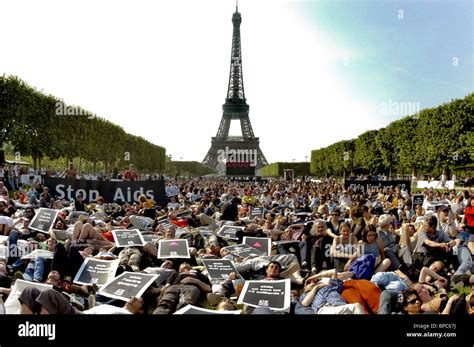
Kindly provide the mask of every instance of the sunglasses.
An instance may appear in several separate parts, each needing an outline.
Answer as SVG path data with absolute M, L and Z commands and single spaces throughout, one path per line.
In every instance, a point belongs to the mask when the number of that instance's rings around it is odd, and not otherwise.
M 418 298 L 414 298 L 406 302 L 409 304 L 414 304 L 420 300 Z

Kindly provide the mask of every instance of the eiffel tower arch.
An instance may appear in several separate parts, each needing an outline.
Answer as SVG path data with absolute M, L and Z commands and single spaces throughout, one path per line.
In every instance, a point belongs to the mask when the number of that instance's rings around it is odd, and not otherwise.
M 225 104 L 223 104 L 223 113 L 219 127 L 216 136 L 211 138 L 211 146 L 202 163 L 228 175 L 249 176 L 255 175 L 255 170 L 269 164 L 266 159 L 260 148 L 259 142 L 259 138 L 254 135 L 249 116 L 249 106 L 246 102 L 243 79 L 241 52 L 241 47 L 240 26 L 242 19 L 237 7 L 232 17 L 233 29 L 232 46 L 229 79 L 228 89 Z M 232 120 L 239 120 L 242 136 L 229 136 L 229 131 Z

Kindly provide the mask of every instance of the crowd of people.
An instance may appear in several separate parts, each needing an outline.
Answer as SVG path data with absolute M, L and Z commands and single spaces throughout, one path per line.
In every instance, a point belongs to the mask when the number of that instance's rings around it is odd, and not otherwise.
M 0 181 L 0 232 L 10 256 L 0 259 L 0 299 L 6 300 L 16 279 L 51 284 L 53 288 L 41 292 L 33 287 L 24 289 L 19 298 L 22 314 L 59 313 L 70 314 L 115 313 L 142 314 L 171 314 L 189 305 L 219 310 L 240 310 L 248 314 L 474 314 L 474 195 L 468 189 L 437 191 L 426 189 L 422 191 L 423 199 L 416 204 L 408 190 L 399 186 L 386 187 L 374 185 L 368 191 L 345 188 L 338 179 L 310 180 L 233 181 L 225 178 L 199 179 L 178 178 L 166 181 L 166 185 L 179 187 L 179 194 L 168 197 L 167 206 L 160 206 L 143 194 L 136 202 L 119 205 L 99 197 L 94 202 L 85 202 L 79 193 L 73 203 L 52 199 L 46 186 L 31 192 L 17 191 L 12 199 L 2 193 L 4 186 Z M 165 269 L 168 276 L 161 276 L 139 297 L 132 297 L 126 302 L 105 297 L 97 292 L 97 285 L 78 285 L 72 280 L 87 257 L 119 260 L 116 276 L 126 271 L 159 274 Z M 246 280 L 266 280 L 291 279 L 291 305 L 285 313 L 266 308 L 236 305 L 242 287 L 239 276 Z M 245 236 L 270 238 L 272 246 L 270 255 L 242 257 L 229 251 L 228 246 L 242 243 Z M 143 234 L 152 236 L 144 246 L 116 247 L 111 229 L 135 229 L 139 220 Z M 190 258 L 158 259 L 159 241 L 177 239 L 186 239 L 190 250 Z M 219 282 L 210 280 L 202 259 L 230 259 L 238 272 Z M 45 234 L 28 228 L 39 207 L 57 209 L 59 214 L 50 232 Z M 53 259 L 39 258 L 26 260 L 13 251 L 20 240 L 26 241 L 31 249 L 43 249 L 53 252 Z M 242 226 L 234 240 L 219 236 L 218 230 L 224 225 Z M 258 206 L 264 211 L 260 217 L 250 218 L 250 211 Z M 126 175 L 128 179 L 136 179 L 132 166 Z M 170 225 L 159 223 L 168 218 Z

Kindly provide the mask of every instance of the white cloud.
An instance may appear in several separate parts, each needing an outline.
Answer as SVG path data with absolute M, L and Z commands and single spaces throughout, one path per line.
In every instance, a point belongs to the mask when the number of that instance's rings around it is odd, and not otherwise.
M 3 36 L 0 73 L 15 74 L 33 86 L 64 99 L 66 103 L 79 105 L 122 126 L 125 130 L 163 146 L 176 158 L 202 161 L 210 146 L 211 136 L 215 136 L 222 114 L 227 88 L 231 48 L 233 1 L 212 0 L 192 1 L 150 0 L 138 1 L 81 1 L 44 1 L 0 2 L 2 16 L 0 31 L 10 33 Z M 250 107 L 250 117 L 255 135 L 260 137 L 261 148 L 269 161 L 303 160 L 313 149 L 328 145 L 338 140 L 354 137 L 363 131 L 382 126 L 382 120 L 373 119 L 375 104 L 360 96 L 360 91 L 351 89 L 341 73 L 345 57 L 356 58 L 362 54 L 338 46 L 328 36 L 306 21 L 288 1 L 240 0 L 243 70 L 246 96 Z M 334 63 L 340 62 L 341 69 L 334 69 Z

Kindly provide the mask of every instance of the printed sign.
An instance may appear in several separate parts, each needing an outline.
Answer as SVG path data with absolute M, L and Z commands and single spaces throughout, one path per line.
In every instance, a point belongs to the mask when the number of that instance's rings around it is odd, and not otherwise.
M 158 221 L 157 222 L 158 225 L 162 225 L 163 229 L 164 230 L 165 230 L 170 227 L 172 227 L 176 228 L 174 224 L 172 224 L 168 218 L 165 218 Z
M 214 314 L 227 314 L 236 315 L 241 314 L 241 310 L 226 311 L 218 310 L 211 310 L 191 305 L 186 305 L 174 313 L 174 314 L 179 315 L 193 315 Z
M 451 207 L 451 203 L 450 201 L 445 199 L 445 200 L 440 201 L 431 203 L 432 207 L 436 213 L 439 212 L 440 209 L 446 207 L 451 211 L 450 205 Z
M 34 259 L 41 258 L 48 259 L 52 259 L 54 254 L 50 251 L 48 250 L 44 250 L 36 249 L 31 252 L 21 257 L 21 259 Z
M 112 231 L 115 243 L 118 248 L 122 247 L 135 246 L 144 246 L 145 242 L 141 233 L 138 229 L 117 229 Z
M 219 282 L 223 280 L 227 280 L 232 272 L 235 272 L 240 279 L 241 277 L 238 272 L 234 267 L 231 260 L 226 259 L 202 259 L 202 262 L 206 268 L 208 272 L 208 276 L 211 282 Z
M 9 294 L 7 299 L 4 304 L 6 314 L 21 314 L 21 304 L 18 299 L 25 288 L 29 287 L 33 287 L 41 291 L 52 288 L 54 286 L 47 284 L 43 284 L 35 282 L 26 281 L 19 279 L 15 281 L 15 283 L 11 289 L 11 293 Z
M 253 307 L 265 307 L 273 310 L 280 311 L 287 310 L 290 306 L 290 279 L 284 279 L 286 280 L 264 281 L 246 281 L 238 300 L 238 304 L 246 304 Z
M 450 189 L 454 189 L 455 187 L 455 181 L 452 180 L 443 182 L 444 181 L 440 181 L 435 180 L 431 181 L 417 181 L 417 188 L 424 188 L 443 189 L 447 188 Z
M 412 197 L 412 204 L 413 208 L 417 205 L 423 205 L 424 199 L 424 195 L 422 194 L 414 194 Z
M 190 230 L 187 228 L 178 228 L 175 233 L 175 237 L 177 238 L 181 238 L 183 234 L 184 235 L 190 233 Z
M 158 254 L 158 259 L 175 258 L 190 258 L 188 244 L 187 240 L 181 239 L 163 240 L 163 239 L 159 241 Z
M 165 189 L 166 195 L 167 197 L 178 196 L 180 193 L 180 188 L 177 186 L 172 186 L 170 187 L 166 187 Z
M 244 227 L 235 226 L 229 225 L 223 225 L 219 231 L 217 235 L 223 238 L 225 238 L 233 240 L 238 240 L 238 238 L 235 234 L 239 231 L 243 231 L 244 229 Z
M 153 274 L 158 276 L 155 282 L 157 286 L 164 285 L 168 279 L 172 274 L 176 274 L 176 270 L 158 267 L 148 267 L 141 272 L 143 272 L 149 274 Z
M 33 230 L 48 234 L 52 227 L 54 223 L 59 212 L 59 210 L 56 210 L 44 208 L 40 208 L 31 221 L 28 227 Z
M 44 186 L 49 187 L 51 195 L 69 201 L 76 198 L 79 193 L 83 193 L 84 201 L 88 203 L 95 201 L 99 195 L 104 197 L 105 201 L 109 203 L 113 202 L 122 203 L 126 202 L 131 203 L 137 201 L 139 196 L 143 194 L 148 198 L 156 201 L 159 206 L 166 206 L 167 200 L 165 190 L 165 184 L 163 180 L 129 181 L 113 181 L 73 179 L 44 177 Z
M 199 229 L 198 227 L 199 232 L 202 237 L 207 238 L 215 234 L 214 233 L 212 230 L 205 228 L 200 227 Z
M 355 181 L 350 180 L 346 180 L 343 187 L 347 189 L 351 187 L 353 192 L 358 192 L 363 193 L 370 192 L 372 188 L 385 187 L 394 187 L 399 186 L 403 190 L 407 190 L 409 194 L 411 190 L 411 182 L 407 180 L 374 181 L 368 180 L 353 180 Z
M 145 243 L 156 243 L 156 242 L 160 237 L 159 235 L 155 234 L 142 234 L 142 237 Z
M 266 253 L 265 252 L 253 247 L 246 244 L 238 244 L 240 245 L 229 246 L 222 248 L 227 250 L 231 253 L 237 256 L 243 257 L 252 256 L 259 256 L 266 255 Z
M 140 230 L 147 230 L 151 229 L 152 225 L 154 224 L 154 220 L 150 218 L 142 216 L 133 216 L 133 219 L 131 216 L 130 221 L 132 222 L 133 226 L 134 227 Z
M 266 255 L 270 255 L 272 243 L 271 238 L 250 237 L 246 236 L 243 239 L 243 243 L 248 245 L 261 251 Z
M 125 272 L 113 279 L 99 289 L 98 293 L 107 297 L 113 298 L 121 300 L 128 301 L 132 297 L 141 297 L 141 296 L 151 284 L 155 281 L 158 276 L 156 275 L 147 274 L 134 272 Z
M 263 218 L 264 216 L 264 208 L 262 207 L 253 207 L 250 212 L 249 215 L 249 220 L 254 220 L 257 218 Z
M 105 284 L 109 281 L 114 277 L 119 264 L 119 260 L 105 260 L 90 258 L 85 258 L 85 259 L 77 273 L 74 279 L 74 283 L 85 285 L 90 285 L 95 284 L 99 287 Z

